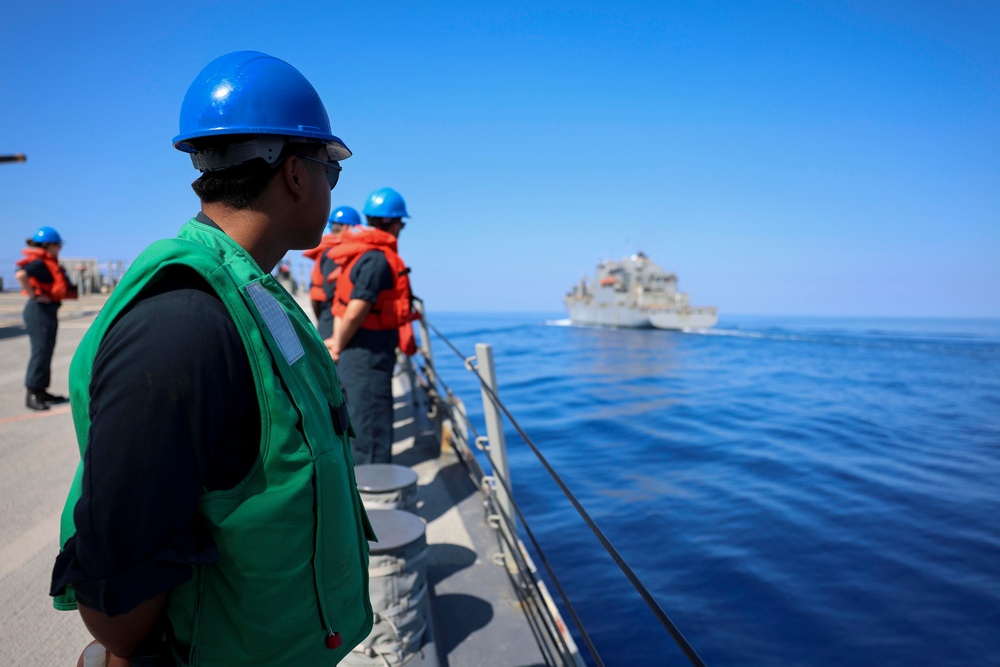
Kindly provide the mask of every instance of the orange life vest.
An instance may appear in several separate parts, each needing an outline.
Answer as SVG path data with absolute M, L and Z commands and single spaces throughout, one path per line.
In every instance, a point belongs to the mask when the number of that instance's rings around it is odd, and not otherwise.
M 22 248 L 23 258 L 16 263 L 19 269 L 33 262 L 39 260 L 43 261 L 50 274 L 52 275 L 53 281 L 48 283 L 40 281 L 34 277 L 29 276 L 29 283 L 34 293 L 30 296 L 47 296 L 54 304 L 66 299 L 77 299 L 77 288 L 70 283 L 63 268 L 55 257 L 43 248 L 39 247 Z M 23 289 L 22 294 L 29 296 Z
M 336 282 L 340 272 L 340 265 L 328 276 L 324 276 L 321 267 L 322 259 L 326 253 L 337 241 L 339 234 L 324 234 L 318 247 L 303 252 L 304 257 L 315 260 L 312 270 L 309 293 L 310 299 L 320 302 L 326 302 L 327 298 L 323 284 Z
M 380 292 L 375 303 L 362 323 L 362 328 L 380 330 L 399 329 L 399 348 L 409 356 L 417 352 L 411 322 L 419 318 L 419 314 L 412 308 L 412 295 L 409 279 L 409 271 L 397 251 L 397 238 L 388 233 L 374 228 L 366 228 L 349 235 L 342 235 L 327 252 L 327 256 L 336 261 L 342 270 L 336 286 L 332 310 L 335 317 L 343 317 L 354 286 L 350 274 L 358 259 L 369 250 L 377 250 L 383 253 L 391 269 L 394 280 L 393 287 Z

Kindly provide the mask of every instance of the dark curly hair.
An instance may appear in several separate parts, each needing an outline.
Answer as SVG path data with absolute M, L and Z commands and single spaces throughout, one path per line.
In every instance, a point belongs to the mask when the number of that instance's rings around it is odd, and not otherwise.
M 305 155 L 308 151 L 317 149 L 321 143 L 290 142 L 284 146 L 278 160 L 273 165 L 260 158 L 253 159 L 239 165 L 218 171 L 205 172 L 191 184 L 194 191 L 203 203 L 220 203 L 237 210 L 249 209 L 252 204 L 265 190 L 283 162 L 289 155 Z M 252 139 L 250 135 L 230 135 L 223 138 L 195 143 L 196 149 L 202 150 Z

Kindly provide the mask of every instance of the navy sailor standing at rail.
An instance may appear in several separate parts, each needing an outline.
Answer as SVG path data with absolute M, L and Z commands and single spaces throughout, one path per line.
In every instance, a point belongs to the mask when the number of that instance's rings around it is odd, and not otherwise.
M 176 238 L 155 242 L 133 263 L 80 345 L 72 363 L 70 385 L 74 420 L 82 459 L 62 517 L 62 548 L 55 565 L 51 590 L 59 609 L 79 608 L 84 623 L 120 665 L 149 656 L 143 664 L 228 665 L 334 665 L 371 631 L 372 612 L 367 593 L 368 539 L 374 539 L 356 489 L 349 446 L 347 412 L 334 365 L 312 324 L 269 272 L 289 250 L 315 247 L 322 235 L 340 165 L 351 153 L 331 131 L 327 112 L 311 84 L 293 66 L 260 52 L 235 52 L 212 61 L 191 85 L 182 105 L 177 147 L 204 173 L 193 184 L 202 212 L 183 226 Z

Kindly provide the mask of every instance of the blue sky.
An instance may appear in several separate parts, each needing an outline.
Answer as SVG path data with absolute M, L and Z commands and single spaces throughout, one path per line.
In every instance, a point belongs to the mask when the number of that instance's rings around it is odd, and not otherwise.
M 890 316 L 1000 316 L 1000 38 L 1000 5 L 994 2 L 703 2 L 365 3 L 240 1 L 71 3 L 42 1 L 6 6 L 0 52 L 0 153 L 24 152 L 28 163 L 0 165 L 0 259 L 6 280 L 25 238 L 41 223 L 56 226 L 67 240 L 64 255 L 131 260 L 149 241 L 173 234 L 198 208 L 188 183 L 197 175 L 186 156 L 172 149 L 181 99 L 197 72 L 216 56 L 241 48 L 264 51 L 288 61 L 305 74 L 325 101 L 335 131 L 353 151 L 332 201 L 361 208 L 368 192 L 388 184 L 403 193 L 412 216 L 399 245 L 429 311 L 561 311 L 564 292 L 599 260 L 642 250 L 677 275 L 695 304 L 719 306 L 724 313 Z

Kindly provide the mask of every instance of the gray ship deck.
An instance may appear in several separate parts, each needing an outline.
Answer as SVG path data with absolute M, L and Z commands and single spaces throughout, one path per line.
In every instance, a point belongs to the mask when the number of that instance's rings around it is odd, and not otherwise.
M 33 664 L 72 665 L 90 637 L 76 613 L 56 612 L 48 595 L 50 572 L 58 547 L 59 515 L 78 457 L 69 405 L 62 405 L 45 412 L 30 412 L 24 408 L 23 379 L 30 345 L 21 323 L 22 297 L 15 292 L 0 294 L 0 585 L 0 663 L 7 665 Z M 545 663 L 509 584 L 505 569 L 494 564 L 493 555 L 499 551 L 494 531 L 486 526 L 482 497 L 454 452 L 446 449 L 439 455 L 433 432 L 412 409 L 412 396 L 405 394 L 397 399 L 397 441 L 394 447 L 395 462 L 411 466 L 419 476 L 418 512 L 427 522 L 428 574 L 433 622 L 433 645 L 428 645 L 425 657 L 408 664 L 465 666 L 490 665 L 538 666 Z M 67 393 L 67 375 L 71 356 L 105 299 L 91 294 L 61 308 L 58 341 L 52 367 L 52 393 Z
M 29 342 L 20 318 L 25 299 L 18 293 L 4 293 L 0 295 L 0 600 L 0 663 L 8 665 L 73 665 L 91 637 L 76 614 L 54 611 L 48 593 L 51 570 L 58 547 L 59 520 L 65 496 L 79 459 L 69 404 L 57 406 L 46 412 L 29 412 L 25 407 L 24 375 L 29 353 Z M 92 296 L 68 303 L 60 312 L 60 327 L 52 367 L 52 392 L 66 394 L 69 362 L 88 325 L 104 303 L 104 297 Z
M 493 556 L 500 552 L 495 531 L 487 527 L 482 497 L 455 453 L 447 450 L 437 456 L 437 445 L 432 432 L 414 433 L 409 400 L 406 395 L 397 400 L 397 441 L 393 449 L 395 463 L 410 466 L 418 475 L 418 513 L 427 523 L 428 560 L 427 571 L 434 637 L 441 664 L 454 666 L 519 665 L 543 665 L 544 661 L 511 588 L 506 570 L 494 562 Z

